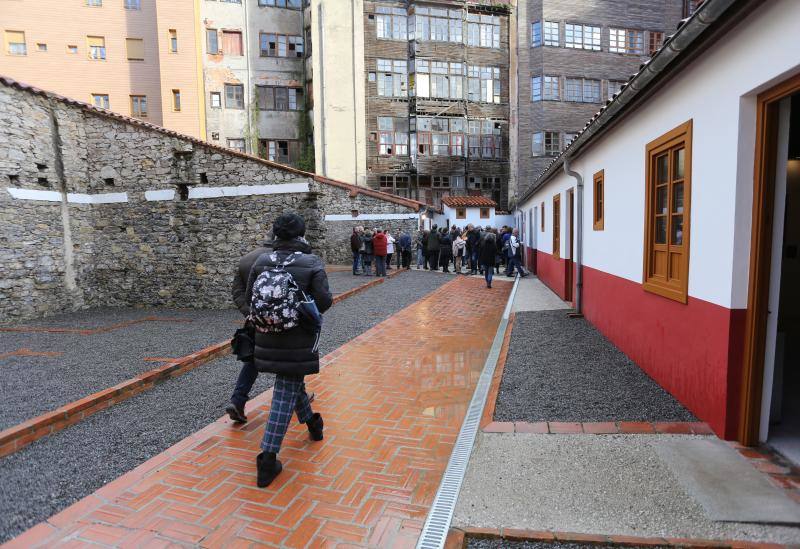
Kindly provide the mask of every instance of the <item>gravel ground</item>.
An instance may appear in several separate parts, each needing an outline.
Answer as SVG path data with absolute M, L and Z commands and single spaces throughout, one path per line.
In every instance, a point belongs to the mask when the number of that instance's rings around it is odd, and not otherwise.
M 542 542 L 514 542 L 505 540 L 493 539 L 478 539 L 468 538 L 466 547 L 469 549 L 590 549 L 620 547 L 608 544 L 588 544 L 570 543 L 554 542 L 550 543 Z M 639 549 L 639 546 L 625 546 L 629 549 Z M 648 546 L 648 549 L 656 548 L 660 546 Z
M 338 294 L 367 283 L 374 279 L 374 277 L 360 276 L 354 276 L 351 271 L 339 271 L 337 272 L 328 273 L 329 286 L 332 293 Z
M 233 357 L 226 357 L 204 365 L 180 377 L 170 380 L 58 433 L 34 443 L 21 451 L 0 460 L 0 543 L 7 540 L 89 494 L 221 416 L 238 373 L 238 364 Z M 450 278 L 428 273 L 410 273 L 395 277 L 335 305 L 326 315 L 320 346 L 321 355 L 328 353 L 447 282 Z M 272 386 L 271 376 L 260 376 L 252 396 Z
M 498 397 L 494 418 L 498 421 L 562 421 L 581 422 L 604 421 L 696 421 L 695 417 L 584 319 L 569 318 L 560 311 L 519 312 L 515 318 L 508 355 Z

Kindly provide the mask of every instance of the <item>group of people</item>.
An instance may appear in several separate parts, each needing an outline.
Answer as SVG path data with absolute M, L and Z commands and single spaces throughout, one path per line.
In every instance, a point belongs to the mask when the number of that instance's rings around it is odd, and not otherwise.
M 463 230 L 455 226 L 448 228 L 435 225 L 429 230 L 420 231 L 416 236 L 417 269 L 436 270 L 440 269 L 448 274 L 451 263 L 456 274 L 483 274 L 490 289 L 494 272 L 499 274 L 501 266 L 505 267 L 505 276 L 514 276 L 516 270 L 522 278 L 527 275 L 522 266 L 522 251 L 517 229 L 505 226 L 499 229 L 468 224 Z
M 394 235 L 388 230 L 377 228 L 373 230 L 362 226 L 353 227 L 351 238 L 351 249 L 353 256 L 352 269 L 353 275 L 380 276 L 386 276 L 387 269 L 392 270 L 392 257 L 396 258 L 396 268 L 411 269 L 411 262 L 412 240 L 409 234 L 397 229 Z

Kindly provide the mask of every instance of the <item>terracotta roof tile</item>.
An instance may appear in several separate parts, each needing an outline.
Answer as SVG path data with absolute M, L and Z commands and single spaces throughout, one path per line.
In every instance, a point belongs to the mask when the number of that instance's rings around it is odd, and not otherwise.
M 449 196 L 442 198 L 442 203 L 451 207 L 496 207 L 497 203 L 489 198 L 482 196 Z

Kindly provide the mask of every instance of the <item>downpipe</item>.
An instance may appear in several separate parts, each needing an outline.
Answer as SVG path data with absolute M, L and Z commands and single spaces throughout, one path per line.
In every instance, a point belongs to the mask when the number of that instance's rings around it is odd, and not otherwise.
M 575 312 L 573 316 L 582 316 L 583 286 L 583 215 L 584 193 L 584 184 L 582 175 L 570 168 L 571 159 L 568 155 L 564 157 L 563 165 L 565 174 L 572 177 L 576 180 L 577 193 L 576 232 L 577 237 L 575 262 L 576 266 L 576 283 Z

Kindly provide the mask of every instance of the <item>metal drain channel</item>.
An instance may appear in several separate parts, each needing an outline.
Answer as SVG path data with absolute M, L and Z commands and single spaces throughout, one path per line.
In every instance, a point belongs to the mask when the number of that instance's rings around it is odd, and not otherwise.
M 417 549 L 439 549 L 443 548 L 474 444 L 480 421 L 499 357 L 504 337 L 508 326 L 511 309 L 520 279 L 517 276 L 484 366 L 473 395 L 441 483 L 417 544 Z

